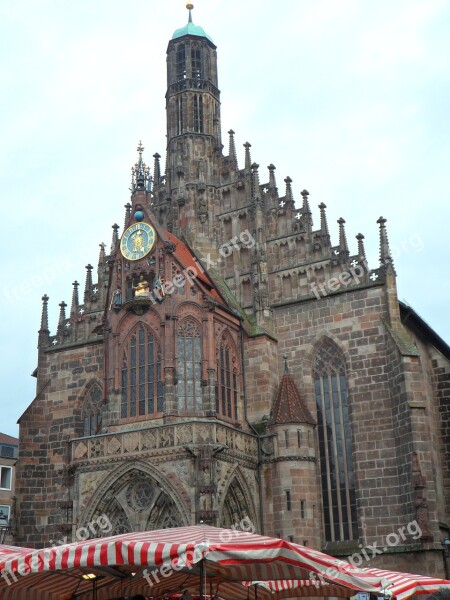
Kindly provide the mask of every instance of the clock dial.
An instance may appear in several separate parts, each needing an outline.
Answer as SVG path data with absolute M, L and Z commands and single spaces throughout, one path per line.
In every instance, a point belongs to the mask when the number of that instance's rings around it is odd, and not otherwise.
M 154 245 L 156 237 L 156 233 L 152 226 L 145 223 L 139 222 L 127 228 L 122 237 L 120 245 L 122 255 L 129 261 L 134 261 L 139 260 L 144 257 L 150 252 Z

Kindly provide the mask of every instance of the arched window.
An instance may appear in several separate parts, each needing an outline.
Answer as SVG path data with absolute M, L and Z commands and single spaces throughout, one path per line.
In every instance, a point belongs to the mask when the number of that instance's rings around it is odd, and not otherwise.
M 202 411 L 201 373 L 202 362 L 201 339 L 199 329 L 194 321 L 188 320 L 181 324 L 178 331 L 178 382 L 177 387 L 178 409 L 182 411 Z
M 191 60 L 192 74 L 192 78 L 198 80 L 202 78 L 202 66 L 201 53 L 201 49 L 197 47 L 191 47 Z
M 330 340 L 325 340 L 318 349 L 313 365 L 313 372 L 317 410 L 321 466 L 322 492 L 325 532 L 326 541 L 335 541 L 356 540 L 358 536 L 355 489 L 351 437 L 348 409 L 348 393 L 344 359 L 341 350 Z
M 216 412 L 221 415 L 233 419 L 237 420 L 238 416 L 238 391 L 236 362 L 236 358 L 234 355 L 230 344 L 226 337 L 223 337 L 220 344 L 219 353 L 218 376 L 218 384 L 216 398 Z
M 176 62 L 177 77 L 177 81 L 181 80 L 186 79 L 186 63 L 185 46 L 184 44 L 180 44 L 177 49 Z
M 101 431 L 102 422 L 101 405 L 102 396 L 100 387 L 98 385 L 94 385 L 89 391 L 84 403 L 82 412 L 83 420 L 83 436 L 90 436 L 95 435 Z
M 161 375 L 161 362 L 160 349 L 156 338 L 153 333 L 141 324 L 129 338 L 122 355 L 122 375 L 121 418 L 131 418 L 145 415 L 154 416 L 164 411 L 164 388 Z

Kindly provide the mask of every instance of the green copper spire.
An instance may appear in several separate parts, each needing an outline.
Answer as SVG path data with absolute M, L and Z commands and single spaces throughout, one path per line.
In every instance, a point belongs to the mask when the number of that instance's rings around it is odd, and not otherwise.
M 203 28 L 195 25 L 192 20 L 192 9 L 194 8 L 193 4 L 189 3 L 185 6 L 189 11 L 189 19 L 187 25 L 175 31 L 172 37 L 172 40 L 188 35 L 207 38 L 212 44 L 213 42 L 209 35 L 205 32 Z

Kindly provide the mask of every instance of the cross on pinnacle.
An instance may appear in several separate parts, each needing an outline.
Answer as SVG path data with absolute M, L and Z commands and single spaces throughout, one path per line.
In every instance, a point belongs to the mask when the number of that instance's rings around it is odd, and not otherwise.
M 144 147 L 142 146 L 142 142 L 140 139 L 137 149 L 138 153 L 139 151 L 140 158 L 142 158 L 142 154 L 144 150 Z

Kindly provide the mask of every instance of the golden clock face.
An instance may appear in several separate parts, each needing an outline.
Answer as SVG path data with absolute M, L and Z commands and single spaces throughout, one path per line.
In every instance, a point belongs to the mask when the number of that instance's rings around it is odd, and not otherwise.
M 146 223 L 138 222 L 127 228 L 122 237 L 120 245 L 121 253 L 127 260 L 132 261 L 140 260 L 150 252 L 154 245 L 156 238 L 155 229 Z

